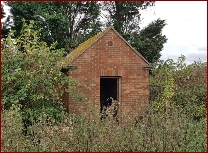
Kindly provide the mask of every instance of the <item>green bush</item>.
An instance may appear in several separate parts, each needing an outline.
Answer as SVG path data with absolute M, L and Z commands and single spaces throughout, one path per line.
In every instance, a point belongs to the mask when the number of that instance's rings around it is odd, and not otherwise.
M 40 41 L 40 31 L 34 30 L 33 26 L 34 22 L 32 21 L 27 25 L 23 19 L 23 27 L 21 31 L 21 35 L 17 38 L 13 38 L 14 32 L 11 32 L 6 40 L 2 42 L 2 103 L 3 109 L 7 110 L 14 104 L 20 104 L 23 106 L 21 108 L 24 122 L 26 127 L 33 123 L 37 122 L 37 117 L 41 115 L 44 111 L 48 115 L 56 121 L 54 122 L 60 122 L 61 120 L 60 114 L 64 111 L 63 102 L 62 98 L 63 94 L 67 92 L 76 98 L 82 99 L 83 96 L 77 92 L 76 87 L 80 84 L 76 81 L 67 77 L 67 76 L 59 70 L 65 65 L 60 62 L 63 60 L 64 50 L 62 49 L 57 50 L 55 47 L 56 43 L 49 46 L 44 42 Z M 64 63 L 67 65 L 68 63 Z
M 185 56 L 179 57 L 177 62 L 175 62 L 171 59 L 164 61 L 159 61 L 155 64 L 153 69 L 154 73 L 150 79 L 151 86 L 150 90 L 151 98 L 151 103 L 157 101 L 158 108 L 163 103 L 164 99 L 162 99 L 166 93 L 171 94 L 172 92 L 171 98 L 166 99 L 170 103 L 180 107 L 193 119 L 197 119 L 204 118 L 206 114 L 206 64 L 199 61 L 194 63 L 190 65 L 185 65 Z M 171 86 L 167 86 L 168 84 L 172 84 Z M 167 94 L 165 97 L 167 98 Z

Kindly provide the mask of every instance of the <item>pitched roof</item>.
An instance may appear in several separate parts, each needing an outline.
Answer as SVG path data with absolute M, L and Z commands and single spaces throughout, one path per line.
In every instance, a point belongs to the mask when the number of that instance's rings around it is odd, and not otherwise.
M 83 43 L 78 46 L 77 48 L 67 55 L 65 59 L 63 60 L 68 63 L 69 61 L 69 63 L 76 59 L 79 56 L 86 50 L 90 47 L 104 35 L 110 30 L 114 30 L 117 35 L 131 48 L 132 48 L 133 51 L 138 55 L 149 65 L 151 64 L 137 51 L 119 34 L 114 28 L 113 26 L 110 26 L 107 28 L 103 31 L 102 31 L 96 35 L 92 37 Z

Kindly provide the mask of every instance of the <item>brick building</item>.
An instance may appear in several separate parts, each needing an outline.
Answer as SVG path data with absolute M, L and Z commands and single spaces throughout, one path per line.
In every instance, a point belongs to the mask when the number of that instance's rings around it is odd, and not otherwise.
M 70 61 L 70 67 L 67 72 L 67 75 L 77 80 L 81 83 L 88 85 L 92 89 L 80 88 L 79 91 L 84 94 L 86 98 L 81 102 L 79 102 L 73 98 L 67 95 L 65 98 L 69 112 L 76 113 L 80 113 L 87 110 L 85 106 L 88 101 L 98 108 L 102 108 L 102 102 L 106 101 L 107 98 L 112 97 L 120 103 L 119 107 L 122 112 L 131 113 L 135 113 L 137 110 L 136 104 L 143 108 L 148 104 L 149 88 L 149 70 L 151 67 L 147 60 L 139 53 L 135 49 L 131 47 L 129 43 L 111 26 L 96 35 L 85 42 L 79 46 L 69 54 L 66 58 L 67 61 Z

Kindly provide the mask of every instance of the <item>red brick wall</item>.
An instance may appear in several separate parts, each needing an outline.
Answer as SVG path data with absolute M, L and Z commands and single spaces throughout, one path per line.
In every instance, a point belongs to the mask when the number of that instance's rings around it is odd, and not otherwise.
M 146 62 L 131 49 L 112 29 L 107 33 L 82 54 L 71 63 L 72 66 L 78 66 L 78 69 L 74 70 L 70 70 L 68 73 L 69 77 L 72 77 L 77 80 L 81 83 L 85 84 L 91 87 L 91 91 L 85 88 L 79 88 L 80 92 L 84 94 L 86 98 L 83 101 L 79 102 L 69 96 L 69 112 L 77 113 L 81 111 L 86 111 L 85 106 L 86 102 L 90 102 L 99 107 L 100 105 L 100 76 L 117 76 L 121 77 L 121 100 L 120 105 L 123 112 L 136 112 L 136 101 L 142 107 L 146 106 L 148 100 L 143 100 L 148 97 L 149 93 L 149 71 L 143 69 L 143 66 L 148 66 Z

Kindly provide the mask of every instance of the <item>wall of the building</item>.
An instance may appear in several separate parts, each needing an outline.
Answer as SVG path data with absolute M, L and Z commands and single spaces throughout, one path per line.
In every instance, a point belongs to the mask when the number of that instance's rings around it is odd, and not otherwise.
M 121 76 L 121 100 L 120 105 L 123 112 L 135 112 L 136 108 L 136 101 L 142 107 L 146 106 L 147 102 L 147 98 L 149 93 L 149 71 L 143 69 L 143 66 L 147 66 L 146 62 L 133 51 L 113 30 L 111 30 L 106 34 L 81 55 L 77 58 L 70 64 L 73 66 L 78 66 L 78 69 L 70 70 L 68 73 L 69 77 L 72 77 L 84 84 L 85 84 L 91 87 L 91 90 L 84 88 L 79 88 L 80 92 L 84 94 L 87 98 L 80 102 L 70 97 L 69 98 L 69 111 L 78 113 L 79 112 L 86 111 L 85 106 L 86 102 L 89 102 L 96 106 L 100 107 L 100 76 Z M 112 47 L 109 41 L 113 42 Z

